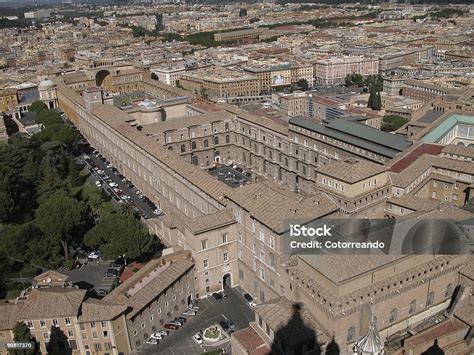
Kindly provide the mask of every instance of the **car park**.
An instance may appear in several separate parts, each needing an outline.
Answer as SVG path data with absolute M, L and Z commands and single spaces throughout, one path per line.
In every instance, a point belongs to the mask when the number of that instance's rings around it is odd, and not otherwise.
M 244 297 L 246 300 L 249 306 L 253 308 L 254 306 L 255 308 L 256 304 L 253 298 L 249 293 L 245 293 L 244 296 Z
M 203 341 L 203 340 L 200 334 L 198 333 L 196 333 L 196 334 L 192 336 L 192 338 L 198 345 L 202 345 Z

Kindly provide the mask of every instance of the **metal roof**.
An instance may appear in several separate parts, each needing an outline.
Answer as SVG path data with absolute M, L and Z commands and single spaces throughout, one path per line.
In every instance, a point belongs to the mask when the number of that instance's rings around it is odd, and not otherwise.
M 381 131 L 366 125 L 354 121 L 349 119 L 335 119 L 325 124 L 323 124 L 299 118 L 291 118 L 289 123 L 327 136 L 361 148 L 389 158 L 393 158 L 397 154 L 405 149 L 409 144 L 405 137 Z
M 474 125 L 474 116 L 454 114 L 449 116 L 442 122 L 422 138 L 422 142 L 427 142 L 436 143 L 445 135 L 456 125 L 459 123 L 462 123 L 470 125 Z

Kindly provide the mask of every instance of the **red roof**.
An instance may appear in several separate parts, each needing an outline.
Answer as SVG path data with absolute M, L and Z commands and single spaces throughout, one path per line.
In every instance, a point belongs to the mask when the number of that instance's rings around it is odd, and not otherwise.
M 134 263 L 129 264 L 123 271 L 120 277 L 120 281 L 121 283 L 125 281 L 133 275 L 134 275 L 137 270 L 141 269 L 144 265 L 136 262 L 132 262 Z
M 398 173 L 404 170 L 409 166 L 416 160 L 421 156 L 426 154 L 429 155 L 439 155 L 442 150 L 445 146 L 432 144 L 423 143 L 412 151 L 406 156 L 396 162 L 391 166 L 390 171 Z

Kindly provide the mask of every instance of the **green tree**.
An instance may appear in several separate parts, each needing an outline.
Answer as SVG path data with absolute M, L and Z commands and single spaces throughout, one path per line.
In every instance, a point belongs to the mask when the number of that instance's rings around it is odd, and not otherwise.
M 73 159 L 69 158 L 68 177 L 68 181 L 70 186 L 73 187 L 78 187 L 82 185 L 83 181 L 83 179 L 80 174 L 80 170 L 76 163 L 75 163 Z
M 380 110 L 382 106 L 380 91 L 376 91 L 375 87 L 374 86 L 370 86 L 369 88 L 369 92 L 370 92 L 367 106 L 372 109 L 375 110 Z
M 345 78 L 345 85 L 346 87 L 350 87 L 352 84 L 352 76 L 351 74 L 347 74 Z
M 48 110 L 47 106 L 41 101 L 35 101 L 30 105 L 29 110 L 31 112 L 35 112 L 38 114 L 39 114 L 44 111 Z
M 125 254 L 128 258 L 135 259 L 145 253 L 149 252 L 152 244 L 153 238 L 148 232 L 133 215 L 130 211 L 122 211 L 122 213 L 111 213 L 106 215 L 101 218 L 99 223 L 85 235 L 84 242 L 87 246 L 99 249 L 105 258 L 113 258 Z
M 408 119 L 398 115 L 387 115 L 383 117 L 383 123 L 381 127 L 381 130 L 389 132 L 396 131 L 406 123 L 408 122 Z
M 63 248 L 65 258 L 68 259 L 68 245 L 74 240 L 75 232 L 84 221 L 85 209 L 83 203 L 75 199 L 70 197 L 64 191 L 58 191 L 51 195 L 44 203 L 40 205 L 35 215 L 35 223 L 43 232 L 48 237 L 52 237 L 59 240 Z
M 361 74 L 355 73 L 353 73 L 351 78 L 352 82 L 358 86 L 358 87 L 362 87 L 363 85 L 363 76 Z
M 17 322 L 13 329 L 13 340 L 16 342 L 30 342 L 34 343 L 33 349 L 17 349 L 9 350 L 10 355 L 34 355 L 37 351 L 37 343 L 31 335 L 30 330 L 27 325 L 23 322 Z
M 305 91 L 309 88 L 309 85 L 307 80 L 303 78 L 303 79 L 298 80 L 297 83 L 298 87 Z
M 37 122 L 40 123 L 45 124 L 43 125 L 48 126 L 54 124 L 58 124 L 63 123 L 63 121 L 58 113 L 54 111 L 48 110 L 44 110 L 46 111 L 41 111 L 37 116 Z

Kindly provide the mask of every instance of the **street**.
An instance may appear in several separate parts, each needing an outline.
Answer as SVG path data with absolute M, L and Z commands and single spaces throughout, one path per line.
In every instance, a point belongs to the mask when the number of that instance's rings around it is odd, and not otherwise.
M 242 294 L 238 288 L 226 288 L 225 291 L 228 297 L 221 301 L 217 301 L 211 296 L 199 300 L 199 304 L 200 310 L 196 316 L 187 317 L 188 320 L 183 327 L 176 331 L 170 331 L 170 335 L 163 340 L 157 345 L 144 345 L 138 353 L 142 355 L 149 354 L 168 354 L 177 355 L 200 354 L 204 352 L 223 348 L 226 352 L 230 352 L 230 337 L 222 343 L 214 346 L 206 347 L 202 347 L 193 341 L 192 336 L 198 332 L 212 325 L 218 324 L 222 320 L 229 319 L 234 322 L 237 330 L 248 327 L 250 321 L 254 321 L 254 311 L 248 305 Z

